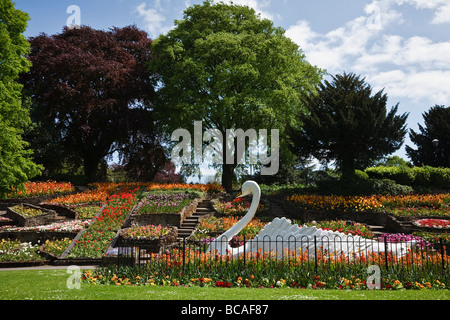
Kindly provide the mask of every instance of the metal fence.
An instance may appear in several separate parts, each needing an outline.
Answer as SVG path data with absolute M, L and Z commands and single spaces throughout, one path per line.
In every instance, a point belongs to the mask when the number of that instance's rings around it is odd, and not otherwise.
M 154 263 L 164 264 L 167 268 L 175 266 L 183 269 L 208 265 L 218 268 L 226 267 L 233 263 L 238 263 L 243 267 L 249 264 L 253 265 L 264 262 L 271 262 L 301 267 L 307 265 L 315 269 L 326 267 L 345 267 L 351 265 L 377 265 L 389 271 L 395 268 L 415 270 L 428 270 L 448 273 L 449 268 L 449 250 L 448 243 L 443 239 L 432 241 L 408 241 L 390 242 L 385 238 L 381 241 L 361 239 L 356 241 L 354 237 L 332 239 L 313 237 L 302 237 L 304 238 L 285 240 L 281 238 L 275 239 L 249 240 L 244 238 L 211 242 L 210 240 L 196 241 L 181 239 L 174 243 L 160 245 L 153 243 L 137 242 L 133 244 L 117 242 L 117 265 L 141 266 Z

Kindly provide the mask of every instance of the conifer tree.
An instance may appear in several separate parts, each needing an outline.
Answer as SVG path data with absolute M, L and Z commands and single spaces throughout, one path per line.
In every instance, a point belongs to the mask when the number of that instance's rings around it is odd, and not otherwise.
M 304 124 L 302 130 L 291 134 L 295 151 L 300 156 L 306 157 L 312 156 L 323 162 L 335 161 L 345 179 L 351 179 L 354 175 L 356 169 L 363 169 L 400 148 L 403 143 L 406 132 L 406 126 L 407 114 L 397 115 L 398 105 L 387 111 L 387 96 L 382 90 L 372 95 L 372 88 L 356 74 L 345 74 L 332 77 L 332 82 L 324 81 L 319 87 L 318 95 L 308 97 L 305 102 L 310 115 L 299 117 Z

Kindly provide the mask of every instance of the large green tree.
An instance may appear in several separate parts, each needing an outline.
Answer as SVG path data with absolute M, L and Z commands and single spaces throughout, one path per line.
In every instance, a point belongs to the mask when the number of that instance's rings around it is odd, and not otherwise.
M 175 22 L 175 26 L 171 31 L 155 40 L 152 48 L 158 58 L 150 62 L 150 70 L 160 75 L 159 103 L 155 110 L 160 120 L 165 124 L 164 128 L 167 135 L 179 128 L 192 129 L 194 121 L 203 121 L 203 130 L 218 130 L 224 134 L 227 129 L 256 129 L 280 129 L 280 137 L 284 139 L 284 129 L 288 123 L 296 128 L 299 124 L 292 115 L 302 113 L 304 108 L 300 98 L 311 94 L 321 79 L 321 71 L 307 62 L 303 53 L 295 43 L 285 36 L 285 31 L 274 26 L 272 21 L 262 18 L 252 9 L 246 6 L 205 1 L 202 5 L 195 5 L 186 9 L 184 13 L 184 19 Z M 235 174 L 236 164 L 225 164 L 222 168 L 222 184 L 229 192 L 232 188 L 232 182 Z M 223 143 L 223 151 L 227 139 Z M 283 139 L 279 142 L 283 147 Z
M 41 167 L 32 162 L 32 151 L 28 149 L 28 145 L 22 138 L 23 131 L 31 123 L 28 109 L 22 103 L 22 85 L 18 83 L 19 74 L 29 71 L 30 64 L 26 58 L 31 46 L 23 34 L 26 30 L 29 17 L 26 13 L 16 9 L 10 0 L 0 0 L 0 195 L 7 193 L 14 187 L 18 186 L 40 173 Z
M 318 95 L 309 97 L 306 101 L 309 113 L 307 116 L 301 115 L 300 120 L 304 122 L 303 129 L 292 134 L 294 149 L 299 156 L 312 156 L 324 162 L 335 161 L 342 173 L 344 179 L 352 179 L 356 169 L 364 169 L 383 157 L 392 153 L 399 149 L 403 143 L 406 132 L 406 126 L 407 114 L 397 115 L 398 105 L 394 107 L 388 112 L 387 107 L 388 96 L 381 91 L 372 95 L 372 88 L 365 81 L 354 73 L 333 76 L 331 82 L 325 80 L 320 86 Z
M 427 112 L 423 113 L 424 122 L 424 126 L 419 125 L 419 132 L 415 132 L 414 130 L 410 130 L 410 139 L 416 146 L 416 150 L 409 146 L 405 147 L 409 157 L 416 166 L 421 166 L 425 165 L 439 167 L 450 167 L 450 107 L 436 105 Z

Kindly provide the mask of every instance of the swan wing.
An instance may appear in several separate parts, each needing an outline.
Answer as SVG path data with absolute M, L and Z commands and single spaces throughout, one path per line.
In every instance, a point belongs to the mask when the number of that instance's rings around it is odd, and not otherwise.
M 297 225 L 292 225 L 291 221 L 285 218 L 281 219 L 277 218 L 265 227 L 258 235 L 255 239 L 262 241 L 279 241 L 283 240 L 286 241 L 294 237 L 298 236 L 301 232 L 301 228 Z

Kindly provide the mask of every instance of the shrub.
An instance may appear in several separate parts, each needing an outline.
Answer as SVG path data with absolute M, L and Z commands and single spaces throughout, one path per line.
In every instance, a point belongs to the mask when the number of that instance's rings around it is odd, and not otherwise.
M 450 168 L 437 168 L 426 166 L 424 167 L 407 168 L 389 167 L 375 167 L 366 169 L 365 172 L 371 179 L 388 179 L 393 180 L 398 184 L 406 185 L 414 187 L 422 187 L 431 188 L 450 189 Z
M 391 195 L 396 195 L 407 194 L 413 192 L 413 187 L 397 184 L 394 180 L 386 179 L 366 179 L 361 175 L 356 177 L 353 181 L 349 182 L 336 179 L 331 179 L 319 181 L 317 183 L 318 193 L 325 195 L 370 195 L 374 194 Z

